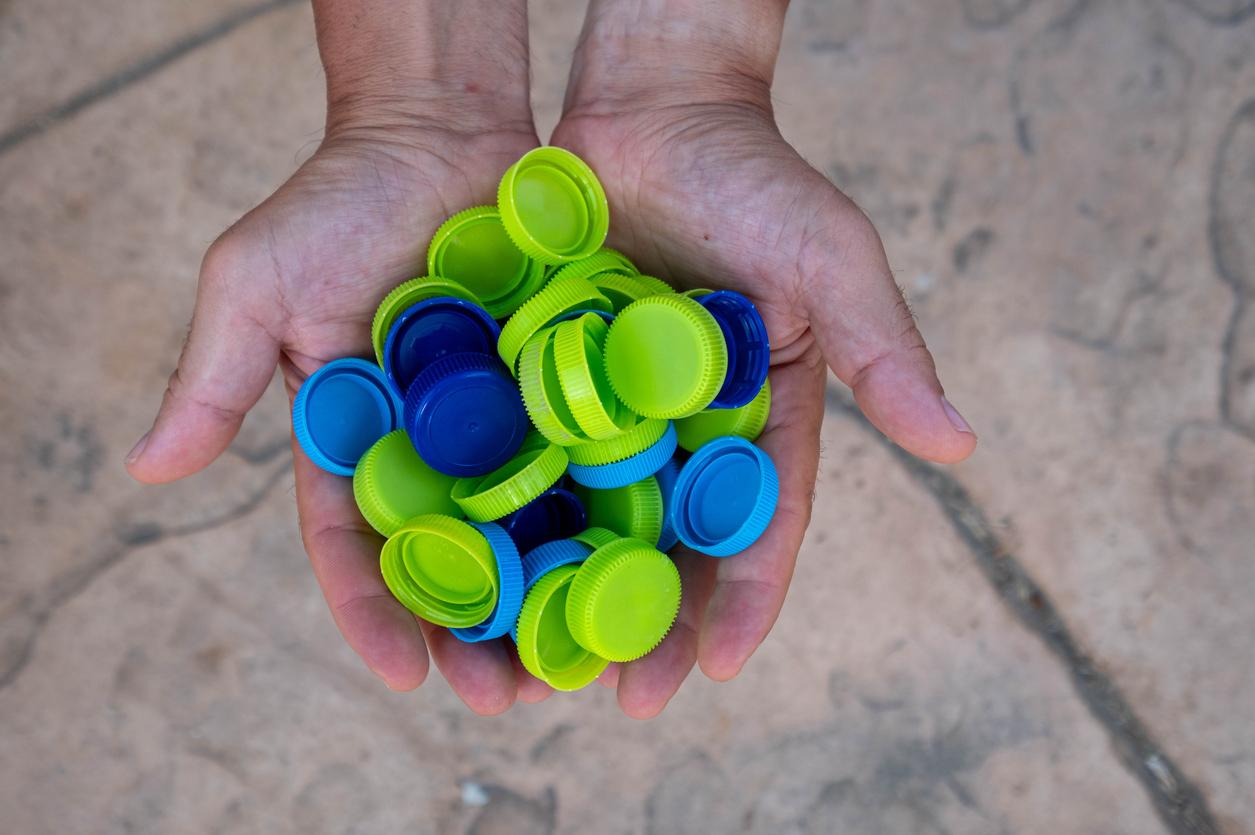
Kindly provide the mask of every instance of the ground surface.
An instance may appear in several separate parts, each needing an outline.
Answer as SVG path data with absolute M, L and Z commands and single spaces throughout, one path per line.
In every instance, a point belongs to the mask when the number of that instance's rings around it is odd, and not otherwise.
M 148 490 L 126 480 L 120 460 L 147 423 L 185 331 L 199 256 L 218 231 L 270 191 L 317 144 L 322 120 L 320 78 L 307 7 L 291 2 L 129 0 L 104 6 L 79 0 L 0 0 L 0 489 L 0 812 L 8 832 L 404 832 L 1118 833 L 1255 831 L 1255 299 L 1255 84 L 1255 3 L 1248 0 L 796 0 L 776 86 L 784 132 L 876 220 L 950 391 L 983 440 L 973 460 L 944 472 L 906 462 L 854 416 L 833 388 L 814 523 L 785 612 L 771 638 L 737 681 L 719 686 L 694 678 L 657 722 L 631 723 L 600 688 L 486 721 L 472 717 L 436 678 L 415 695 L 388 694 L 338 640 L 295 535 L 284 400 L 273 390 L 225 459 L 184 485 Z M 533 2 L 536 100 L 543 129 L 554 121 L 579 12 L 575 0 Z

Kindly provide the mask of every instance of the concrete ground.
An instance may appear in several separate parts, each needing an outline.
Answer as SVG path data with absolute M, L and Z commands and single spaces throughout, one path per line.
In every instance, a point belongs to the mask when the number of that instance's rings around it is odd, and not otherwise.
M 484 721 L 469 714 L 436 676 L 416 694 L 389 694 L 341 644 L 306 565 L 295 530 L 284 397 L 274 388 L 226 457 L 191 481 L 157 490 L 130 483 L 120 461 L 148 422 L 189 320 L 198 257 L 217 233 L 276 186 L 317 144 L 322 120 L 321 77 L 306 3 L 0 0 L 0 465 L 0 817 L 5 832 L 525 833 L 1255 833 L 1255 300 L 1255 35 L 1252 0 L 795 0 L 778 74 L 778 112 L 786 134 L 875 219 L 950 391 L 983 440 L 972 460 L 944 471 L 906 460 L 858 418 L 833 386 L 814 522 L 782 620 L 739 680 L 719 686 L 695 676 L 658 721 L 632 723 L 601 687 Z M 543 130 L 554 123 L 580 10 L 576 0 L 534 0 L 535 103 Z

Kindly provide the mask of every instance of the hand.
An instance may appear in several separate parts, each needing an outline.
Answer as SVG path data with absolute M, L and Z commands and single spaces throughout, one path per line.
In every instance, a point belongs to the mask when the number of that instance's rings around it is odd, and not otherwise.
M 909 452 L 945 464 L 965 459 L 975 449 L 976 436 L 943 396 L 932 359 L 888 267 L 878 234 L 861 211 L 786 144 L 773 121 L 769 91 L 780 20 L 754 21 L 736 20 L 737 12 L 772 13 L 771 4 L 686 2 L 669 8 L 684 25 L 666 19 L 666 3 L 641 13 L 641 4 L 594 0 L 577 54 L 564 114 L 551 140 L 581 155 L 599 174 L 612 207 L 611 245 L 629 254 L 641 268 L 682 286 L 736 289 L 753 299 L 765 318 L 772 344 L 772 413 L 760 443 L 776 463 L 782 481 L 777 515 L 764 536 L 746 552 L 726 560 L 685 553 L 678 558 L 685 592 L 677 625 L 656 651 L 618 671 L 618 698 L 626 714 L 648 718 L 662 709 L 697 661 L 711 679 L 732 679 L 766 636 L 781 609 L 809 518 L 818 459 L 826 366 L 852 388 L 856 401 L 872 423 Z M 759 33 L 747 43 L 718 27 L 730 19 L 735 31 Z M 708 49 L 694 35 L 709 10 Z

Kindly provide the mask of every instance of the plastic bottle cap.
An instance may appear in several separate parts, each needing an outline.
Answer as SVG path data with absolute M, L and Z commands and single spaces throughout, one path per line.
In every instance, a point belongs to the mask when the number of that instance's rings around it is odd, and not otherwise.
M 642 420 L 619 436 L 602 441 L 576 443 L 567 448 L 568 455 L 572 463 L 584 466 L 597 466 L 624 460 L 647 450 L 661 439 L 666 432 L 668 421 L 648 418 Z
M 528 590 L 519 618 L 516 634 L 516 641 L 520 659 L 527 671 L 559 690 L 577 690 L 593 682 L 608 667 L 608 662 L 580 646 L 574 639 L 567 624 L 566 613 L 570 586 L 577 573 L 576 566 L 569 565 L 559 567 L 547 573 Z
M 623 256 L 615 251 L 603 249 L 589 256 L 566 264 L 563 264 L 553 276 L 567 278 L 575 276 L 587 279 L 605 273 L 625 275 L 635 274 L 635 269 L 626 264 Z
M 640 284 L 652 290 L 651 295 L 664 295 L 676 292 L 674 288 L 666 282 L 658 278 L 649 275 L 637 274 L 634 278 Z
M 395 317 L 416 303 L 425 299 L 446 296 L 458 297 L 479 304 L 478 300 L 471 291 L 456 282 L 433 276 L 425 276 L 409 280 L 396 287 L 383 299 L 376 312 L 372 321 L 372 342 L 377 362 L 383 366 L 383 352 L 387 335 Z
M 386 541 L 380 556 L 381 573 L 392 594 L 413 613 L 435 624 L 453 628 L 474 626 L 489 616 L 497 601 L 498 591 L 495 561 L 491 546 L 483 534 L 467 523 L 441 515 L 427 514 L 412 518 Z
M 679 539 L 692 549 L 712 556 L 725 557 L 744 551 L 764 533 L 774 514 L 778 497 L 778 480 L 775 466 L 767 454 L 743 438 L 725 437 L 713 440 L 699 449 L 682 468 L 671 499 L 672 521 Z
M 526 555 L 539 546 L 557 540 L 565 540 L 583 530 L 588 522 L 582 501 L 571 491 L 557 486 L 546 491 L 530 502 L 501 520 L 500 524 L 515 542 L 520 552 Z
M 638 280 L 640 276 L 608 272 L 603 272 L 589 278 L 590 283 L 609 299 L 616 313 L 620 311 L 635 301 L 659 294 L 654 287 Z M 666 292 L 671 292 L 669 288 Z
M 712 290 L 705 288 L 694 288 L 685 291 L 681 294 L 689 298 L 696 299 L 714 292 Z
M 635 264 L 621 252 L 610 247 L 604 246 L 599 250 L 599 254 L 604 254 L 609 256 L 616 261 L 620 272 L 626 275 L 640 274 Z
M 443 356 L 456 353 L 480 353 L 493 356 L 500 328 L 490 314 L 477 304 L 455 297 L 446 296 L 430 298 L 416 303 L 396 317 L 388 332 L 383 353 L 383 369 L 402 398 L 415 378 L 431 363 Z
M 575 310 L 603 310 L 608 313 L 613 311 L 610 302 L 586 280 L 577 276 L 561 279 L 555 278 L 519 308 L 503 327 L 498 343 L 498 353 L 511 371 L 515 370 L 519 353 L 533 335 L 563 315 Z
M 625 486 L 656 473 L 670 460 L 677 447 L 677 439 L 675 427 L 669 421 L 663 436 L 648 449 L 624 460 L 603 465 L 586 466 L 571 464 L 568 473 L 574 481 L 586 487 L 600 489 L 611 489 Z
M 657 546 L 660 551 L 669 552 L 679 541 L 675 532 L 671 516 L 671 499 L 680 470 L 679 464 L 674 458 L 669 460 L 654 474 L 659 486 L 664 508 L 664 513 L 662 529 Z
M 711 314 L 697 302 L 677 294 L 651 296 L 633 303 L 618 314 L 605 343 L 604 354 L 607 373 L 619 398 L 638 415 L 659 418 L 685 417 L 702 410 L 712 401 L 724 382 L 728 364 L 727 350 L 720 326 Z
M 594 550 L 621 538 L 619 535 L 608 529 L 599 527 L 590 527 L 571 538 L 577 541 L 588 546 L 590 550 Z
M 537 431 L 550 442 L 566 446 L 588 440 L 575 422 L 563 395 L 553 351 L 553 327 L 537 332 L 525 345 L 519 360 L 519 385 L 526 410 Z
M 502 518 L 523 507 L 554 485 L 564 474 L 568 461 L 566 453 L 557 445 L 547 444 L 542 447 L 534 447 L 520 452 L 500 467 L 487 475 L 457 479 L 453 487 L 452 497 L 469 519 L 480 523 Z
M 330 362 L 315 372 L 303 383 L 294 400 L 292 418 L 293 430 L 300 446 L 316 465 L 336 475 L 351 476 L 361 456 L 377 441 L 400 425 L 402 406 L 379 367 L 365 360 L 346 358 Z
M 545 279 L 543 265 L 531 259 L 516 247 L 506 232 L 497 208 L 493 206 L 478 206 L 455 214 L 442 224 L 433 237 L 427 253 L 428 272 L 458 282 L 472 291 L 494 319 L 505 318 L 539 289 Z
M 570 538 L 548 541 L 523 556 L 523 573 L 525 584 L 528 588 L 547 573 L 555 568 L 565 565 L 582 563 L 594 549 L 590 546 Z
M 553 354 L 564 399 L 577 424 L 587 437 L 594 440 L 604 440 L 621 435 L 637 422 L 637 417 L 619 402 L 605 374 L 602 349 L 610 327 L 597 315 L 590 313 L 555 326 L 553 334 Z
M 757 396 L 748 405 L 732 409 L 711 408 L 687 418 L 680 419 L 675 422 L 679 446 L 688 451 L 693 452 L 716 437 L 737 436 L 753 442 L 761 435 L 769 416 L 771 401 L 770 381 L 765 381 Z
M 661 494 L 656 480 L 651 476 L 626 486 L 607 490 L 585 488 L 577 485 L 573 489 L 584 503 L 590 526 L 605 528 L 625 537 L 633 537 L 648 542 L 657 542 L 661 533 L 663 512 Z
M 675 621 L 681 601 L 681 583 L 678 570 L 669 558 L 644 541 L 628 538 L 611 543 L 593 552 L 578 569 L 567 596 L 566 617 L 572 637 L 585 649 L 611 661 L 628 662 L 647 654 L 661 642 Z
M 605 240 L 609 225 L 609 207 L 601 185 L 591 168 L 575 155 L 563 149 L 549 146 L 537 148 L 527 153 L 506 171 L 498 190 L 498 206 L 507 232 L 521 250 L 541 262 L 548 264 L 568 262 L 594 254 Z
M 474 528 L 484 535 L 492 551 L 496 568 L 499 591 L 495 605 L 486 620 L 474 626 L 451 629 L 452 634 L 461 641 L 472 643 L 496 639 L 504 636 L 513 628 L 520 612 L 524 595 L 524 580 L 521 559 L 515 544 L 502 528 L 492 523 L 471 523 Z
M 450 495 L 455 478 L 435 471 L 421 460 L 403 430 L 396 430 L 379 439 L 359 460 L 353 478 L 353 490 L 358 507 L 366 521 L 383 536 L 392 536 L 409 518 L 424 514 L 440 514 L 457 517 L 462 512 Z
M 727 348 L 727 369 L 723 384 L 710 406 L 718 408 L 738 408 L 751 402 L 761 389 L 767 377 L 770 354 L 770 348 L 766 326 L 754 304 L 746 296 L 733 291 L 721 290 L 697 297 L 698 303 L 713 315 L 722 330 Z
M 488 474 L 514 457 L 527 434 L 529 426 L 517 386 L 497 360 L 484 354 L 448 354 L 425 369 L 409 388 L 404 407 L 405 428 L 418 453 L 428 465 L 440 472 L 461 477 Z

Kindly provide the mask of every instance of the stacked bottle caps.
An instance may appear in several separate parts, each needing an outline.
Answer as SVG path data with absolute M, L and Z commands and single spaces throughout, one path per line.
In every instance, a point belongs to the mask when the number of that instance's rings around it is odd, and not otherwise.
M 351 477 L 361 515 L 384 537 L 380 572 L 395 597 L 415 614 L 472 643 L 512 636 L 525 669 L 558 689 L 575 690 L 593 681 L 608 664 L 641 658 L 659 644 L 676 619 L 682 594 L 679 572 L 666 552 L 678 545 L 716 557 L 732 556 L 762 536 L 775 512 L 778 488 L 774 464 L 753 442 L 764 429 L 770 408 L 766 326 L 752 303 L 738 292 L 694 290 L 681 294 L 659 279 L 640 274 L 625 256 L 604 246 L 610 216 L 603 189 L 588 165 L 567 151 L 547 146 L 526 154 L 504 173 L 496 204 L 458 212 L 438 229 L 428 249 L 428 275 L 403 283 L 384 298 L 371 325 L 375 364 L 352 357 L 331 362 L 306 379 L 294 402 L 293 429 L 304 453 L 328 472 Z

